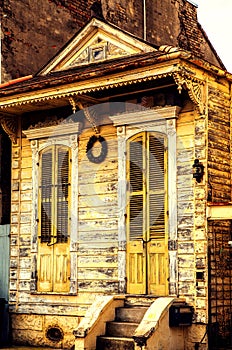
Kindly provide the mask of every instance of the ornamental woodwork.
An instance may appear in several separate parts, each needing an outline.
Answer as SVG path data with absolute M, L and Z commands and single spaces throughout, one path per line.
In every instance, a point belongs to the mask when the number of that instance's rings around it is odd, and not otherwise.
M 85 116 L 87 120 L 88 120 L 92 127 L 95 133 L 98 134 L 100 133 L 99 126 L 97 125 L 96 118 L 96 113 L 93 107 L 92 109 L 91 106 L 87 103 L 81 103 L 83 102 L 79 101 L 80 100 L 76 101 L 76 105 L 78 106 L 80 110 L 83 110 Z M 73 98 L 71 101 L 73 107 Z M 75 104 L 75 101 L 74 102 Z
M 177 86 L 177 87 L 180 94 L 183 88 L 187 89 L 189 96 L 191 100 L 196 106 L 200 114 L 204 114 L 206 105 L 205 107 L 204 87 L 204 83 L 198 79 L 197 79 L 191 75 L 191 72 L 189 72 L 184 68 L 180 68 L 177 72 L 173 73 L 173 77 Z
M 9 137 L 13 144 L 15 144 L 17 143 L 17 139 L 18 123 L 17 119 L 14 119 L 10 117 L 0 116 L 0 122 L 3 129 Z

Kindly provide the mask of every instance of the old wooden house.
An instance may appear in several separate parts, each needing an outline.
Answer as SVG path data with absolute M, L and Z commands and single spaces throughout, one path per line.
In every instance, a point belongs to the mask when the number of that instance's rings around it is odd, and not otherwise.
M 1 184 L 5 199 L 2 211 L 10 221 L 10 252 L 9 307 L 13 343 L 69 349 L 75 344 L 75 350 L 113 349 L 114 343 L 122 349 L 211 349 L 224 345 L 231 345 L 231 223 L 231 87 L 232 75 L 227 72 L 211 46 L 207 44 L 208 56 L 202 58 L 189 51 L 162 43 L 158 46 L 131 34 L 100 18 L 93 17 L 67 44 L 60 52 L 33 76 L 28 76 L 3 84 L 0 89 L 1 155 L 1 178 L 7 178 Z M 124 335 L 125 321 L 131 326 Z M 190 10 L 195 11 L 194 5 L 187 1 Z M 121 316 L 125 310 L 133 314 Z

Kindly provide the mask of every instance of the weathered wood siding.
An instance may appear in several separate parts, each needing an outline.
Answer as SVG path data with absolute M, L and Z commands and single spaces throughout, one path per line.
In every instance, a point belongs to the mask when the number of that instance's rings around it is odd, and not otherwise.
M 116 129 L 110 126 L 101 128 L 101 135 L 107 140 L 108 152 L 106 159 L 101 164 L 96 164 L 89 161 L 86 155 L 86 146 L 89 139 L 93 132 L 89 131 L 80 135 L 79 150 L 79 242 L 78 265 L 78 289 L 79 293 L 85 292 L 108 293 L 118 293 L 118 264 L 117 260 L 118 246 L 118 210 L 117 187 L 118 177 L 117 142 Z
M 178 263 L 179 285 L 178 287 L 180 295 L 187 296 L 192 296 L 192 290 L 194 282 L 194 208 L 194 198 L 192 172 L 192 166 L 194 155 L 194 119 L 193 106 L 190 104 L 184 113 L 181 113 L 177 121 L 177 181 L 178 225 Z
M 209 85 L 208 106 L 208 175 L 210 183 L 212 187 L 212 195 L 211 202 L 226 202 L 231 201 L 231 157 L 230 153 L 231 149 L 230 144 L 230 136 L 231 138 L 230 129 L 230 99 L 231 99 L 228 86 L 218 82 L 210 81 Z
M 202 183 L 197 183 L 192 174 L 193 170 L 192 166 L 195 158 L 198 158 L 205 166 L 206 162 L 206 131 L 207 127 L 205 115 L 201 115 L 195 110 L 194 105 L 189 103 L 182 111 L 177 122 L 177 184 L 178 206 L 178 279 L 179 295 L 184 297 L 195 306 L 196 320 L 205 324 L 207 317 L 207 253 L 206 212 L 206 183 L 204 176 Z M 199 334 L 196 336 L 200 338 L 200 333 L 204 333 L 203 328 L 195 329 Z

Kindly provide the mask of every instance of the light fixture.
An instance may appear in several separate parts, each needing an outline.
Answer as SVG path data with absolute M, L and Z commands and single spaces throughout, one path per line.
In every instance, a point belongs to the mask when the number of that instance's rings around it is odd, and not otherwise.
M 204 168 L 203 164 L 199 162 L 199 159 L 195 159 L 194 161 L 193 168 L 193 178 L 195 178 L 198 183 L 200 183 L 203 177 L 204 172 Z

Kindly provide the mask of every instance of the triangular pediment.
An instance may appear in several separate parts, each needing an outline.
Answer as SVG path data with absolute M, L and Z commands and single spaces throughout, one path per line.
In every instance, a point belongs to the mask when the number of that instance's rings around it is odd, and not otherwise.
M 98 19 L 93 18 L 57 55 L 37 74 L 41 75 L 45 75 L 49 73 L 71 69 L 84 65 L 108 60 L 141 53 L 156 51 L 154 47 L 130 34 L 120 30 L 119 28 Z

